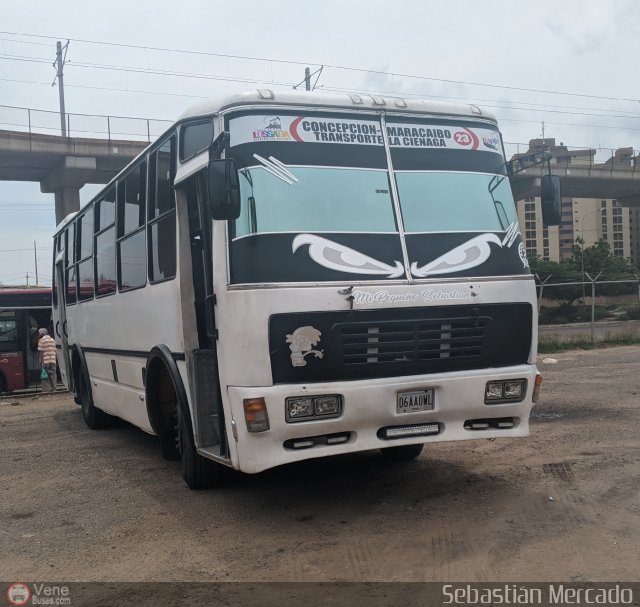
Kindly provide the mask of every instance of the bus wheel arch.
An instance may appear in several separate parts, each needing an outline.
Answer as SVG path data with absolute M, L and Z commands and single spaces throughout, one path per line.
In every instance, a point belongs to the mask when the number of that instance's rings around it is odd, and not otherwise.
M 183 466 L 183 477 L 190 489 L 200 489 L 213 486 L 219 482 L 219 465 L 197 454 L 193 432 L 193 426 L 186 391 L 173 356 L 166 345 L 158 345 L 151 350 L 147 358 L 145 374 L 145 398 L 149 420 L 153 430 L 161 438 L 162 452 L 164 459 L 181 459 Z
M 71 348 L 71 372 L 69 373 L 70 383 L 70 391 L 75 393 L 78 404 L 81 404 L 78 402 L 80 397 L 79 390 L 81 375 L 83 374 L 88 378 L 90 377 L 88 371 L 85 355 L 81 348 L 78 344 L 74 344 Z M 89 384 L 89 391 L 90 389 L 90 382 Z
M 0 393 L 10 392 L 9 391 L 9 389 L 8 382 L 3 371 L 0 368 Z
M 182 414 L 187 416 L 190 422 L 190 415 L 185 388 L 174 359 L 168 347 L 164 345 L 158 345 L 153 348 L 148 355 L 145 370 L 145 399 L 149 421 L 154 432 L 162 438 L 168 432 L 173 430 L 175 424 L 173 410 L 174 403 L 183 410 Z

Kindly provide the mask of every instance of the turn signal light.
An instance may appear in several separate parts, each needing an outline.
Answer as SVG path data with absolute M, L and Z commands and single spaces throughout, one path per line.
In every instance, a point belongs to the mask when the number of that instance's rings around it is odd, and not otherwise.
M 270 428 L 269 423 L 268 414 L 265 401 L 263 397 L 258 398 L 243 399 L 244 415 L 248 431 L 254 433 L 267 431 Z
M 539 372 L 536 376 L 533 392 L 532 397 L 532 401 L 533 403 L 537 403 L 539 399 L 540 392 L 541 386 L 543 379 L 542 375 Z

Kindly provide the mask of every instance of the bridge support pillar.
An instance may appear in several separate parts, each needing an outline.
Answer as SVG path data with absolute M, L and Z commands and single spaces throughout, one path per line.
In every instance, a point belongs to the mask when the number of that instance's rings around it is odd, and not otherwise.
M 41 191 L 45 193 L 55 193 L 55 203 L 56 223 L 62 221 L 68 214 L 79 210 L 80 206 L 79 192 L 82 187 L 91 180 L 96 171 L 97 165 L 96 158 L 88 156 L 64 156 L 40 183 Z
M 80 207 L 80 188 L 67 187 L 54 190 L 55 202 L 56 225 L 60 223 L 68 214 L 79 211 Z

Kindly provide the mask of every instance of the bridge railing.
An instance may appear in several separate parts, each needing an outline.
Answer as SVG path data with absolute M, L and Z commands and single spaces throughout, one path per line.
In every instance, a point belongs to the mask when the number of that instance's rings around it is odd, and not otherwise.
M 70 137 L 78 137 L 114 140 L 133 140 L 150 142 L 158 137 L 173 123 L 169 120 L 165 120 L 120 116 L 67 113 L 65 117 L 66 135 Z M 61 135 L 61 124 L 59 112 L 4 105 L 0 105 L 0 129 L 27 132 L 31 135 L 37 134 Z
M 154 119 L 135 117 L 73 113 L 65 113 L 66 136 L 105 139 L 146 141 L 150 142 L 158 137 L 172 124 L 171 120 Z M 562 145 L 537 149 L 546 149 L 552 153 L 552 165 L 559 168 L 578 167 L 596 167 L 600 169 L 609 167 L 613 170 L 623 168 L 635 169 L 640 162 L 640 151 L 632 148 L 615 148 L 566 146 Z M 61 135 L 60 112 L 35 109 L 16 106 L 0 105 L 0 129 L 27 132 L 31 135 L 35 133 Z M 507 159 L 512 158 L 516 155 L 525 155 L 532 152 L 528 143 L 506 142 L 504 144 Z
M 504 142 L 506 158 L 511 159 L 515 156 L 521 156 L 544 150 L 551 153 L 551 169 L 557 168 L 564 171 L 573 168 L 589 169 L 594 168 L 600 171 L 608 169 L 612 172 L 621 169 L 625 169 L 635 172 L 636 167 L 640 167 L 640 150 L 629 147 L 623 148 L 587 147 L 567 146 L 563 145 L 557 146 L 544 146 L 531 149 L 529 143 Z

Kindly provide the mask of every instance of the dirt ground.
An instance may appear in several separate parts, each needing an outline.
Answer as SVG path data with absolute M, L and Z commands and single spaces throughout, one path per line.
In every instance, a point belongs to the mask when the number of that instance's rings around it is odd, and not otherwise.
M 416 462 L 397 464 L 387 462 L 376 452 L 286 466 L 255 476 L 234 475 L 225 487 L 205 492 L 189 492 L 180 477 L 177 463 L 162 461 L 157 440 L 128 425 L 95 432 L 85 427 L 80 410 L 68 395 L 0 399 L 0 580 L 237 581 L 628 581 L 640 579 L 640 443 L 638 438 L 640 399 L 640 346 L 549 354 L 558 364 L 539 364 L 545 377 L 542 402 L 534 409 L 530 438 L 430 445 Z

